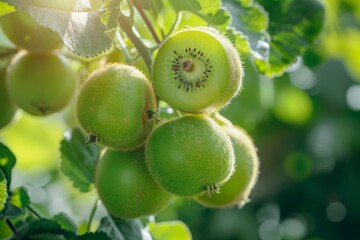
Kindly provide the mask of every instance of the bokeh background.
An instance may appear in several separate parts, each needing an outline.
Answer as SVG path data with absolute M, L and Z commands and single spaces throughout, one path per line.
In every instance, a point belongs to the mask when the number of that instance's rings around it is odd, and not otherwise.
M 360 239 L 360 43 L 360 0 L 325 0 L 326 8 L 326 23 L 320 38 L 283 76 L 270 79 L 258 74 L 249 59 L 243 57 L 246 73 L 242 93 L 221 113 L 226 117 L 249 132 L 257 146 L 261 165 L 258 182 L 251 195 L 251 202 L 241 209 L 233 208 L 219 210 L 207 209 L 188 199 L 178 199 L 156 217 L 158 221 L 180 219 L 187 224 L 195 240 L 255 240 L 259 239 L 264 240 L 352 240 Z M 96 192 L 82 193 L 72 187 L 71 182 L 63 176 L 59 170 L 60 160 L 59 143 L 69 129 L 72 108 L 46 118 L 39 118 L 18 112 L 13 123 L 0 131 L 0 141 L 4 142 L 17 155 L 17 163 L 13 175 L 13 187 L 24 186 L 28 189 L 30 197 L 38 211 L 47 216 L 51 216 L 61 211 L 67 213 L 80 225 L 85 225 L 96 197 Z M 0 238 L 6 236 L 8 230 L 3 222 L 0 222 Z M 106 213 L 101 207 L 94 218 L 96 222 Z

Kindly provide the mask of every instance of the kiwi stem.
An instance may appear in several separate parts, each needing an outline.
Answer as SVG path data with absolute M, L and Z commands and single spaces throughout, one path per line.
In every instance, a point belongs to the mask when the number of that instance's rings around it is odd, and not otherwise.
M 41 219 L 42 218 L 38 212 L 36 210 L 29 206 L 27 206 L 27 209 L 39 219 Z
M 178 110 L 175 110 L 175 113 L 180 117 L 182 117 L 182 113 Z
M 136 58 L 137 57 L 133 57 L 130 53 L 126 45 L 126 44 L 123 39 L 120 32 L 118 31 L 116 31 L 115 35 L 120 47 L 125 56 L 126 62 L 131 62 L 135 60 Z
M 6 223 L 14 234 L 16 238 L 16 239 L 21 240 L 22 238 L 20 234 L 17 230 L 15 226 L 13 224 L 10 219 L 6 218 L 5 223 L 6 221 Z
M 156 33 L 154 28 L 149 19 L 143 10 L 138 4 L 137 1 L 133 1 L 133 4 L 139 13 L 145 23 L 151 34 L 156 43 L 159 44 L 161 43 L 161 41 Z
M 132 28 L 133 27 L 129 25 L 127 19 L 126 20 L 127 17 L 121 13 L 118 19 L 119 24 L 122 29 L 134 45 L 140 55 L 144 60 L 146 64 L 149 71 L 151 72 L 152 60 L 150 52 L 149 53 L 148 49 L 141 40 L 137 37 Z
M 98 197 L 95 201 L 90 214 L 88 223 L 87 228 L 87 232 L 89 232 L 90 231 L 92 222 L 94 217 L 97 210 L 98 205 L 99 201 Z
M 210 196 L 216 193 L 219 194 L 220 192 L 220 187 L 216 184 L 213 184 L 206 186 L 207 195 L 210 197 L 212 197 Z
M 212 118 L 221 126 L 233 126 L 232 122 L 223 116 L 218 112 L 213 112 L 215 113 L 211 114 Z
M 0 53 L 0 58 L 7 57 L 9 57 L 16 54 L 18 51 L 18 49 L 9 49 Z
M 182 19 L 183 14 L 180 10 L 180 12 L 177 12 L 176 19 L 176 20 L 169 31 L 169 34 L 171 34 L 179 25 Z
M 86 142 L 85 141 L 85 145 L 91 144 L 95 144 L 96 145 L 98 138 L 98 137 L 95 133 L 91 133 L 88 138 Z

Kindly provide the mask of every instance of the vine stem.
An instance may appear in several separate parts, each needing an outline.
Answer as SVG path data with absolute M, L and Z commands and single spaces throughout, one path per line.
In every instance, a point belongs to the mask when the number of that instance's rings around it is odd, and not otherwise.
M 1 52 L 0 53 L 0 58 L 7 57 L 11 56 L 17 53 L 19 51 L 16 49 L 8 49 L 8 50 Z
M 125 33 L 131 41 L 137 50 L 140 55 L 144 60 L 146 64 L 149 71 L 151 72 L 152 60 L 150 53 L 148 49 L 140 39 L 134 32 L 131 25 L 129 24 L 129 20 L 126 16 L 121 13 L 118 19 L 119 24 L 121 28 Z
M 32 213 L 39 219 L 41 219 L 42 218 L 38 212 L 36 210 L 29 206 L 27 206 L 28 210 Z
M 87 232 L 89 232 L 91 227 L 92 222 L 94 218 L 97 208 L 99 200 L 98 197 L 95 201 L 90 214 L 88 223 L 87 228 Z
M 11 219 L 6 218 L 6 223 L 14 234 L 16 238 L 16 239 L 21 240 L 22 238 L 20 234 L 17 230 L 16 228 L 10 220 Z
M 143 20 L 150 32 L 155 41 L 158 45 L 162 42 L 161 41 L 158 36 L 155 30 L 148 17 L 143 10 L 137 3 L 138 2 L 134 1 L 133 4 L 139 13 Z

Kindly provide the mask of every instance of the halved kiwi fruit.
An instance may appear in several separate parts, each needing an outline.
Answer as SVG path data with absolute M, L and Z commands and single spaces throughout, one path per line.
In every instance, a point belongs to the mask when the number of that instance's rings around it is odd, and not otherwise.
M 153 76 L 154 88 L 159 96 L 172 107 L 178 110 L 190 113 L 203 113 L 216 111 L 227 104 L 238 92 L 241 86 L 242 82 L 243 69 L 239 55 L 236 49 L 228 39 L 212 28 L 202 27 L 190 28 L 178 32 L 168 38 L 160 47 L 155 59 L 153 69 Z

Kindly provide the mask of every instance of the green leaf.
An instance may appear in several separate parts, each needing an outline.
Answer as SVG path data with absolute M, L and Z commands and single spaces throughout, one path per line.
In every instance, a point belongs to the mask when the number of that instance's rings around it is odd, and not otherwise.
M 105 217 L 101 220 L 100 225 L 98 231 L 101 231 L 105 233 L 113 239 L 116 240 L 133 240 L 142 239 L 142 234 L 141 232 L 142 226 L 139 220 L 124 220 L 109 216 Z
M 157 240 L 191 240 L 192 238 L 191 233 L 187 226 L 187 225 L 180 221 L 170 221 L 166 222 L 156 223 L 151 223 L 149 224 L 150 234 Z
M 15 218 L 24 214 L 25 213 L 25 209 L 30 203 L 30 199 L 28 195 L 27 190 L 23 187 L 18 187 L 18 188 L 11 192 L 9 195 L 5 204 L 5 208 L 0 214 L 0 219 L 7 218 Z
M 7 192 L 7 181 L 6 181 L 4 173 L 0 170 L 0 212 L 5 208 L 5 204 L 7 200 L 8 195 Z
M 64 235 L 52 234 L 37 234 L 39 235 L 35 235 L 31 236 L 31 239 L 42 240 L 67 240 Z M 26 239 L 28 239 L 27 237 Z
M 59 33 L 65 45 L 72 51 L 79 55 L 86 57 L 94 57 L 104 52 L 110 48 L 112 44 L 112 39 L 105 33 L 109 30 L 101 20 L 100 14 L 91 9 L 91 5 L 89 0 L 64 0 L 60 1 L 56 0 L 3 0 L 16 7 L 16 9 L 29 13 L 40 24 L 50 28 Z
M 58 237 L 53 239 L 71 239 L 75 237 L 76 236 L 75 232 L 71 231 L 68 231 L 62 228 L 60 224 L 52 220 L 46 219 L 40 219 L 34 221 L 27 225 L 22 228 L 21 227 L 21 232 L 20 232 L 22 236 L 27 236 L 28 238 L 26 239 L 52 239 L 46 237 L 50 236 L 56 236 Z M 43 235 L 43 238 L 38 237 Z
M 18 208 L 26 208 L 30 203 L 30 199 L 28 195 L 27 191 L 24 187 L 20 187 L 11 192 L 9 203 Z
M 3 173 L 7 182 L 7 189 L 10 189 L 11 177 L 11 172 L 16 162 L 16 160 L 15 156 L 10 150 L 10 149 L 0 142 L 0 169 Z
M 230 40 L 233 42 L 240 53 L 250 53 L 257 58 L 265 58 L 268 54 L 269 49 L 268 48 L 270 38 L 267 32 L 268 24 L 269 20 L 268 15 L 264 8 L 251 0 L 246 1 L 238 0 L 224 0 L 224 6 L 228 9 L 231 14 L 232 18 L 231 26 L 236 29 L 236 31 L 228 29 L 226 34 L 228 35 Z
M 18 208 L 6 201 L 5 208 L 1 213 L 0 211 L 0 219 L 4 219 L 8 218 L 9 219 L 13 219 L 18 217 L 24 214 L 25 214 L 25 210 L 22 208 Z
M 220 0 L 193 0 L 189 1 L 169 0 L 171 4 L 176 11 L 189 11 L 199 16 L 205 20 L 211 25 L 216 26 L 217 29 L 221 30 L 225 30 L 228 25 L 229 25 L 230 21 L 230 15 L 228 11 L 224 9 Z
M 104 4 L 104 6 L 101 10 L 101 19 L 104 24 L 109 28 L 107 29 L 112 29 L 118 26 L 118 22 L 117 20 L 120 15 L 120 6 L 121 0 L 106 0 Z
M 251 51 L 247 36 L 245 36 L 242 32 L 238 31 L 234 28 L 233 27 L 229 27 L 224 33 L 226 37 L 230 40 L 239 52 L 239 53 L 244 54 L 250 54 L 251 52 Z
M 4 2 L 0 1 L 0 16 L 10 13 L 16 10 L 15 9 L 15 8 Z
M 270 77 L 281 75 L 290 65 L 294 63 L 297 57 L 302 55 L 313 43 L 317 38 L 323 27 L 325 16 L 325 12 L 323 4 L 316 0 L 259 0 L 269 14 L 269 27 L 268 31 L 271 37 L 269 52 L 268 56 L 263 59 L 259 58 L 255 59 L 255 63 L 259 71 Z
M 65 213 L 59 213 L 54 216 L 53 216 L 52 220 L 53 220 L 60 224 L 61 228 L 65 230 L 76 232 L 77 231 L 77 227 L 74 221 Z
M 83 235 L 77 237 L 72 240 L 110 240 L 112 239 L 103 232 L 96 232 L 94 233 L 87 233 Z
M 86 139 L 85 135 L 78 129 L 74 129 L 71 133 L 70 138 L 66 138 L 61 141 L 61 146 L 60 148 L 62 161 L 61 164 L 61 170 L 65 176 L 67 176 L 73 183 L 74 187 L 78 188 L 81 192 L 87 192 L 94 188 L 94 180 L 96 164 L 99 158 L 100 154 L 100 148 L 94 145 L 85 145 Z

